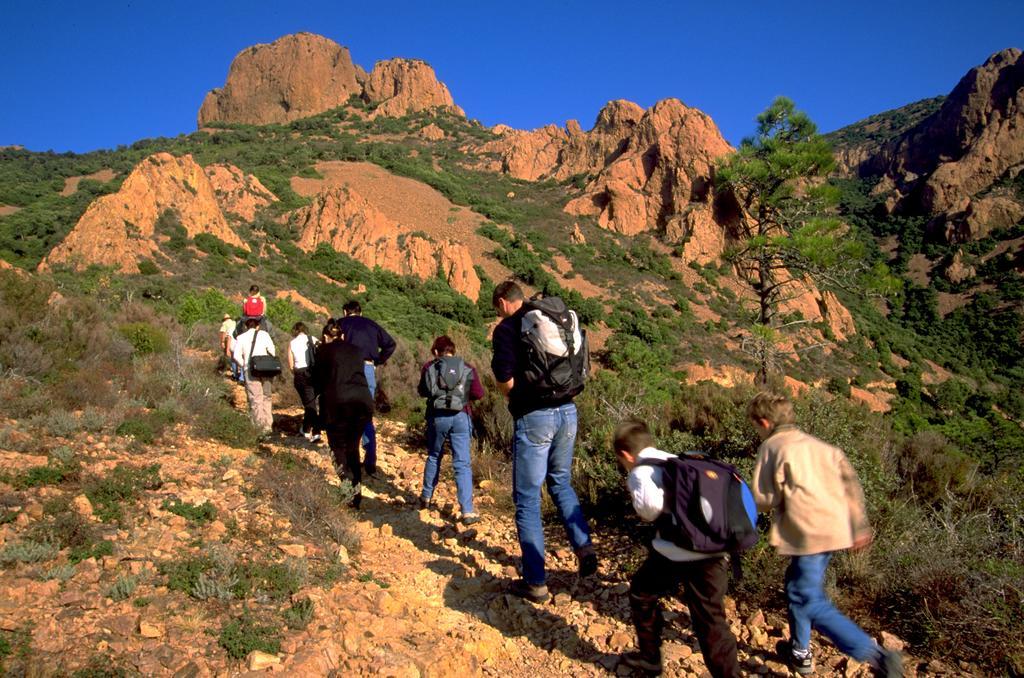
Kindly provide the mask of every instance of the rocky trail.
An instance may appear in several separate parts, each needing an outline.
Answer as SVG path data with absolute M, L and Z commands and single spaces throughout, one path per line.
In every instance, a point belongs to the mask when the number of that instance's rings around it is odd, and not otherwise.
M 615 558 L 605 558 L 597 576 L 580 581 L 574 557 L 558 527 L 548 523 L 550 602 L 534 605 L 503 592 L 516 573 L 517 547 L 507 492 L 500 479 L 478 481 L 477 503 L 484 520 L 468 528 L 454 520 L 454 484 L 446 461 L 436 496 L 437 510 L 416 510 L 424 455 L 400 422 L 384 420 L 379 423 L 379 475 L 365 484 L 359 512 L 332 505 L 359 539 L 349 550 L 309 536 L 316 533 L 268 499 L 266 487 L 285 480 L 271 475 L 295 463 L 314 471 L 317 482 L 338 483 L 325 444 L 311 445 L 295 435 L 301 415 L 298 410 L 275 411 L 275 433 L 257 454 L 191 438 L 181 429 L 151 447 L 140 447 L 121 437 L 90 436 L 74 444 L 84 476 L 108 473 L 118 464 L 159 464 L 161 484 L 124 503 L 129 516 L 114 525 L 97 521 L 98 509 L 79 488 L 40 487 L 22 491 L 0 483 L 5 524 L 0 524 L 0 546 L 20 543 L 61 503 L 113 547 L 72 564 L 68 548 L 49 561 L 4 563 L 0 600 L 0 631 L 8 645 L 7 675 L 106 675 L 236 676 L 264 670 L 292 675 L 471 676 L 569 676 L 630 675 L 616 667 L 618 654 L 633 647 L 634 636 L 629 619 L 627 574 Z M 740 663 L 750 675 L 787 675 L 772 649 L 786 626 L 782 617 L 757 610 L 739 611 L 730 600 L 729 611 L 740 645 Z M 666 676 L 703 676 L 706 672 L 683 605 L 669 600 L 665 646 Z M 865 668 L 819 645 L 818 675 L 867 676 Z M 47 458 L 0 450 L 0 470 L 8 473 L 47 464 Z M 169 502 L 214 506 L 217 519 L 200 521 L 171 512 Z M 266 650 L 247 650 L 238 629 L 277 636 L 279 644 Z M 626 539 L 605 534 L 598 528 L 594 539 L 600 555 L 621 550 Z M 301 572 L 303 577 L 284 593 L 276 590 L 271 572 Z M 921 663 L 919 675 L 970 675 L 938 662 Z M 182 590 L 180 580 L 205 562 L 204 580 Z M 234 574 L 218 589 L 216 564 L 225 562 Z M 295 609 L 304 610 L 302 624 L 283 623 Z M 239 563 L 264 563 L 259 577 Z M 132 582 L 128 596 L 117 590 L 123 579 Z M 257 582 L 242 591 L 238 579 Z M 246 626 L 249 615 L 260 622 Z

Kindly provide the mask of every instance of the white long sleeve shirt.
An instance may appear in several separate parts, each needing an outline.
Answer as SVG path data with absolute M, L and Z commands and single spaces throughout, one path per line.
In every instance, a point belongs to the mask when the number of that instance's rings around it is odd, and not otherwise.
M 627 485 L 635 511 L 641 519 L 652 522 L 660 516 L 664 508 L 665 495 L 663 487 L 663 470 L 657 467 L 636 465 L 627 476 Z M 681 562 L 700 560 L 715 557 L 723 557 L 724 553 L 712 554 L 700 553 L 681 548 L 672 542 L 662 538 L 657 532 L 652 542 L 652 547 L 663 556 L 672 561 Z M 666 460 L 676 456 L 648 446 L 637 455 L 637 460 L 650 459 Z
M 249 361 L 251 356 L 268 355 L 276 355 L 276 350 L 269 333 L 258 328 L 254 328 L 246 331 L 235 339 L 233 351 L 233 360 L 240 365 L 246 372 L 247 377 L 251 376 L 249 372 Z M 254 331 L 256 333 L 255 346 L 253 340 Z

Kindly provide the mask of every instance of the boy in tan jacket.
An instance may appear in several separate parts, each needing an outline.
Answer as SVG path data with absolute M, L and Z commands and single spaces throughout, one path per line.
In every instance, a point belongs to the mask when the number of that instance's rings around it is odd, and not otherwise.
M 780 554 L 792 557 L 785 578 L 791 641 L 779 650 L 798 674 L 813 673 L 810 637 L 812 626 L 828 638 L 844 653 L 873 667 L 878 675 L 889 677 L 902 676 L 902 659 L 899 653 L 884 650 L 857 625 L 836 609 L 824 591 L 825 570 L 834 552 L 846 549 L 862 549 L 871 543 L 872 533 L 867 521 L 862 490 L 855 471 L 842 451 L 796 428 L 792 402 L 785 396 L 764 392 L 757 395 L 748 407 L 748 414 L 763 443 L 759 446 L 751 489 L 760 511 L 773 513 L 770 540 Z

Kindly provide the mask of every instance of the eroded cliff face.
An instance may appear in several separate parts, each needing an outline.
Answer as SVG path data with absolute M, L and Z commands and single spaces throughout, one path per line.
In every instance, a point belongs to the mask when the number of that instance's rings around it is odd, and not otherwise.
M 226 220 L 223 209 L 248 211 L 249 206 L 276 200 L 256 179 L 229 165 L 212 166 L 209 174 L 189 155 L 176 157 L 168 153 L 157 153 L 141 161 L 131 172 L 118 192 L 99 198 L 91 203 L 67 237 L 39 264 L 42 270 L 54 263 L 67 263 L 79 267 L 97 264 L 116 267 L 127 273 L 138 272 L 139 260 L 156 258 L 161 237 L 155 230 L 156 222 L 165 211 L 172 211 L 190 238 L 205 232 L 229 244 L 248 249 Z
M 232 62 L 225 85 L 208 93 L 198 113 L 198 125 L 202 127 L 214 121 L 259 125 L 288 122 L 318 114 L 345 104 L 354 95 L 377 105 L 372 115 L 399 117 L 417 111 L 438 107 L 460 115 L 465 115 L 455 104 L 447 87 L 438 80 L 432 68 L 422 60 L 394 59 L 378 62 L 369 74 L 353 62 L 348 49 L 325 37 L 308 33 L 299 33 L 282 37 L 272 43 L 255 45 L 240 52 Z
M 879 153 L 861 162 L 858 170 L 862 175 L 883 177 L 875 192 L 888 196 L 887 207 L 894 213 L 931 215 L 930 228 L 951 243 L 981 238 L 993 230 L 1012 225 L 1024 218 L 1024 204 L 1004 185 L 1024 169 L 1024 57 L 1019 49 L 1007 49 L 996 54 L 964 76 L 935 113 L 887 144 Z
M 245 49 L 236 56 L 232 63 L 224 87 L 212 90 L 207 94 L 198 114 L 198 125 L 202 127 L 213 121 L 261 125 L 288 122 L 320 113 L 343 104 L 353 95 L 361 95 L 362 89 L 357 77 L 357 68 L 352 62 L 348 49 L 324 37 L 307 32 L 284 36 L 269 44 L 258 44 Z
M 315 196 L 311 204 L 292 213 L 291 221 L 299 232 L 298 246 L 305 251 L 314 251 L 322 242 L 371 268 L 375 266 L 400 274 L 412 275 L 424 280 L 440 274 L 454 290 L 475 301 L 479 295 L 480 281 L 473 267 L 473 262 L 468 250 L 464 245 L 449 240 L 437 242 L 414 233 L 388 218 L 352 189 L 344 187 L 331 187 Z

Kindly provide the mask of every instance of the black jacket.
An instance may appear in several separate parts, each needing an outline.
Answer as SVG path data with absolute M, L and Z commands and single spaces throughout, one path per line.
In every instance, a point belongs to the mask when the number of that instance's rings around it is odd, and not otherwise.
M 321 416 L 325 425 L 331 425 L 352 417 L 373 416 L 374 406 L 364 371 L 364 362 L 360 348 L 340 341 L 336 341 L 320 346 L 317 351 L 313 374 L 317 392 L 321 394 Z

